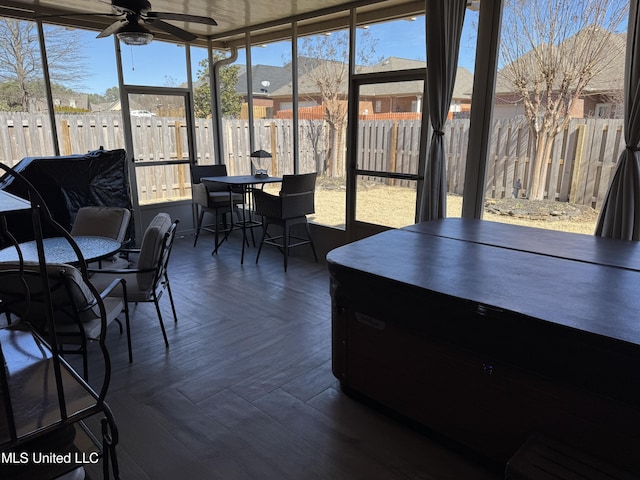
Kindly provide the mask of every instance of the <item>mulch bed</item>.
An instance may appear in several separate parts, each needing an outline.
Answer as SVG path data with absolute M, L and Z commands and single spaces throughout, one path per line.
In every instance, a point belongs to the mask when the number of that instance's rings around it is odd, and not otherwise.
M 506 198 L 504 199 L 488 199 L 485 203 L 485 211 L 494 214 L 534 220 L 547 220 L 551 221 L 558 220 L 591 220 L 597 217 L 597 212 L 592 208 L 588 206 L 547 200 L 532 200 L 524 199 Z

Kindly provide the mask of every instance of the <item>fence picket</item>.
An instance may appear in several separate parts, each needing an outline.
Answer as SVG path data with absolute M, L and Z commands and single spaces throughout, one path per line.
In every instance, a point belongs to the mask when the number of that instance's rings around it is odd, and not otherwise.
M 603 150 L 601 176 L 598 190 L 596 203 L 601 204 L 604 200 L 612 176 L 619 157 L 624 146 L 623 122 L 619 122 L 608 125 L 607 140 L 606 146 Z

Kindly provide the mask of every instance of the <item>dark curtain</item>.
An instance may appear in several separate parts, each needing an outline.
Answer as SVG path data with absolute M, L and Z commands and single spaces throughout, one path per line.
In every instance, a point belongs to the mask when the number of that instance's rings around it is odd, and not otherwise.
M 446 217 L 446 196 L 447 192 L 445 151 L 443 137 L 443 130 L 450 107 L 457 69 L 460 40 L 466 8 L 466 0 L 425 0 L 426 8 L 427 89 L 430 120 L 433 131 L 429 144 L 424 175 L 424 191 L 419 218 L 423 221 Z
M 595 234 L 599 236 L 629 240 L 640 240 L 640 171 L 639 158 L 640 128 L 640 43 L 640 21 L 638 1 L 634 0 L 630 3 L 629 21 L 627 33 L 627 45 L 625 75 L 625 122 L 624 131 L 626 147 L 620 156 L 600 213 L 596 227 Z

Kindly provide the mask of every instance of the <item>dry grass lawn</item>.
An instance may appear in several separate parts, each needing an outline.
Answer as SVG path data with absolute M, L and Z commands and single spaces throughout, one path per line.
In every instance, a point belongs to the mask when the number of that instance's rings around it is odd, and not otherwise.
M 414 223 L 415 209 L 415 191 L 410 188 L 368 184 L 363 184 L 358 187 L 357 219 L 398 228 Z M 593 235 L 597 218 L 597 212 L 590 210 L 579 216 L 559 215 L 545 215 L 543 219 L 522 218 L 528 215 L 518 215 L 527 211 L 527 200 L 518 201 L 520 209 L 511 213 L 495 214 L 486 210 L 483 217 L 485 220 Z M 330 226 L 343 227 L 345 222 L 345 208 L 346 196 L 344 184 L 333 182 L 328 183 L 319 178 L 316 193 L 316 214 L 309 217 L 312 221 Z M 460 217 L 462 210 L 462 196 L 449 195 L 447 199 L 447 217 Z M 547 202 L 549 211 L 561 211 L 566 204 Z M 280 186 L 269 186 L 277 192 Z

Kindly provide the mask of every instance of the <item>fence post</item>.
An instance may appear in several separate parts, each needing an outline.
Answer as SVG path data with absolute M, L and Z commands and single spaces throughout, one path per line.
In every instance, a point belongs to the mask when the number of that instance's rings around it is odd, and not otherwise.
M 270 132 L 271 156 L 272 154 L 271 161 L 271 176 L 278 176 L 278 171 L 277 164 L 278 166 L 277 155 L 277 127 L 276 123 L 272 121 L 270 124 Z
M 72 153 L 71 139 L 70 130 L 70 126 L 68 120 L 65 119 L 61 121 L 62 148 L 62 155 L 71 155 Z
M 175 120 L 176 150 L 176 160 L 183 160 L 183 150 L 181 132 L 181 123 L 179 120 Z M 178 188 L 181 196 L 185 196 L 185 165 L 178 165 Z
M 584 152 L 585 135 L 586 125 L 580 123 L 577 127 L 577 131 L 576 148 L 573 172 L 571 180 L 571 187 L 569 198 L 569 203 L 577 203 L 579 199 L 578 196 L 578 189 L 579 181 L 582 175 L 583 160 Z
M 398 121 L 394 119 L 392 126 L 391 138 L 390 153 L 390 172 L 396 172 L 397 162 L 398 133 Z M 390 179 L 390 185 L 393 186 L 397 183 L 395 179 Z

